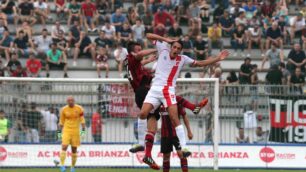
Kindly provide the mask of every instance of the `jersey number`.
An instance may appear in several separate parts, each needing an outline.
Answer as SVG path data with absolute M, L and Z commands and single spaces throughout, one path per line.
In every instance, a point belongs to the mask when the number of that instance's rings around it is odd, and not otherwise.
M 128 59 L 125 59 L 124 64 L 126 68 L 127 76 L 127 77 L 131 82 L 133 79 L 133 78 L 129 69 L 128 64 Z

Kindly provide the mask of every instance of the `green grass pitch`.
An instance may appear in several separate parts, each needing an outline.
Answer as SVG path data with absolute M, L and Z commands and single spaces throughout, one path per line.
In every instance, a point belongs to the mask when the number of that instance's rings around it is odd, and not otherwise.
M 97 168 L 87 168 L 89 169 L 79 168 L 81 169 L 76 169 L 76 172 L 153 172 L 156 170 L 146 169 L 115 169 Z M 0 166 L 0 171 L 3 172 L 59 172 L 59 169 L 54 168 L 50 169 L 39 168 L 37 169 L 30 169 L 26 168 L 22 169 L 1 169 L 1 167 Z M 240 170 L 236 169 L 238 170 L 220 170 L 217 172 L 292 172 L 297 170 L 244 170 Z M 213 172 L 213 170 L 203 169 L 190 169 L 189 172 Z M 177 169 L 175 170 L 171 170 L 171 172 L 181 172 L 181 170 Z M 68 167 L 66 171 L 68 172 L 70 171 Z M 158 170 L 160 171 L 162 172 L 162 170 Z

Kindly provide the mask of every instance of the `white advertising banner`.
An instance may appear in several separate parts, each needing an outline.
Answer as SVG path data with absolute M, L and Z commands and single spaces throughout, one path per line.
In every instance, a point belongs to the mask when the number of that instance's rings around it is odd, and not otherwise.
M 300 146 L 260 146 L 231 145 L 227 146 L 219 146 L 219 167 L 236 168 L 306 168 L 306 151 Z M 144 153 L 131 154 L 128 149 L 132 146 L 128 144 L 124 145 L 95 145 L 89 145 L 88 144 L 80 146 L 78 153 L 79 157 L 77 163 L 78 166 L 131 167 L 145 166 L 142 160 Z M 53 160 L 59 161 L 61 146 L 59 145 L 9 145 L 2 144 L 0 147 L 0 167 L 25 167 L 29 166 L 46 167 L 51 167 L 55 165 Z M 188 160 L 189 167 L 213 167 L 213 159 L 214 155 L 212 146 L 199 146 L 194 145 L 188 146 L 192 153 Z M 158 164 L 162 165 L 162 155 L 159 151 L 160 147 L 155 144 L 152 153 L 153 157 L 157 162 Z M 180 162 L 176 153 L 172 153 L 171 158 L 171 166 L 180 167 Z M 66 164 L 70 166 L 71 158 L 71 153 L 68 150 Z

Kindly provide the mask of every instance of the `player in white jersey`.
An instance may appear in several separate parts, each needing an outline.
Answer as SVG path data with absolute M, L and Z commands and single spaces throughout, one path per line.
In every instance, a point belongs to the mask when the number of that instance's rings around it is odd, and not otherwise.
M 144 135 L 146 128 L 144 128 L 148 114 L 153 110 L 158 108 L 162 103 L 167 110 L 171 120 L 175 127 L 176 132 L 179 139 L 181 148 L 182 148 L 183 152 L 188 151 L 185 147 L 186 145 L 185 131 L 179 120 L 178 115 L 175 92 L 176 81 L 181 70 L 184 64 L 188 64 L 194 67 L 203 67 L 215 63 L 224 59 L 229 56 L 229 52 L 226 49 L 213 58 L 208 58 L 207 60 L 197 61 L 192 59 L 185 55 L 181 55 L 182 45 L 180 41 L 167 38 L 152 34 L 148 33 L 147 36 L 148 39 L 155 41 L 155 44 L 158 51 L 158 58 L 157 65 L 154 78 L 150 90 L 147 95 L 139 115 L 138 126 L 139 139 L 143 139 L 144 141 L 145 136 Z M 158 169 L 158 166 L 151 157 L 144 156 L 143 162 L 144 162 L 154 169 Z

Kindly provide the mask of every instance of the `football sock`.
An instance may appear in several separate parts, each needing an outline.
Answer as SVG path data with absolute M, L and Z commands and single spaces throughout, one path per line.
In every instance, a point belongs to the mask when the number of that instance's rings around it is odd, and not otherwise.
M 195 109 L 196 105 L 192 103 L 180 96 L 176 96 L 176 97 L 178 104 L 180 104 L 184 107 L 191 110 L 192 111 Z
M 148 131 L 148 132 L 145 137 L 145 156 L 150 157 L 152 156 L 151 153 L 153 146 L 155 134 L 156 133 L 152 132 Z
M 66 157 L 66 151 L 62 151 L 60 154 L 60 165 L 63 166 L 64 166 Z
M 170 162 L 168 159 L 167 161 L 163 161 L 163 172 L 169 172 L 170 170 Z
M 182 158 L 181 161 L 181 166 L 182 172 L 188 172 L 188 162 L 186 158 Z
M 71 167 L 75 167 L 75 166 L 77 159 L 77 153 L 73 153 L 72 155 L 72 159 L 70 160 L 72 160 Z
M 138 141 L 140 145 L 145 146 L 144 142 L 145 138 L 145 133 L 147 129 L 147 119 L 143 119 L 145 120 L 138 118 L 138 129 L 137 127 L 138 131 Z
M 184 129 L 182 125 L 180 125 L 175 128 L 177 136 L 179 139 L 180 144 L 182 148 L 183 149 L 186 145 L 186 140 L 185 133 Z

